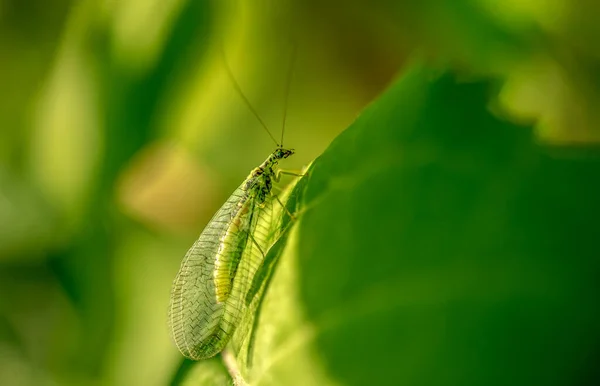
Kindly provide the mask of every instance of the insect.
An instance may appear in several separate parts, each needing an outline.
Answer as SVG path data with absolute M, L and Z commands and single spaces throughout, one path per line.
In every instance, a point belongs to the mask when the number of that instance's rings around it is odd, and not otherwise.
M 246 308 L 245 299 L 254 275 L 274 241 L 274 233 L 270 227 L 277 226 L 273 219 L 277 215 L 273 208 L 276 201 L 292 219 L 278 197 L 272 193 L 273 181 L 278 182 L 282 174 L 299 174 L 285 172 L 278 168 L 278 162 L 294 154 L 294 150 L 282 147 L 287 105 L 287 97 L 291 75 L 291 65 L 286 88 L 281 141 L 263 163 L 254 169 L 211 219 L 197 240 L 186 253 L 172 286 L 169 313 L 169 322 L 173 338 L 180 352 L 186 357 L 196 360 L 212 357 L 224 349 L 239 323 Z M 268 128 L 242 92 L 226 63 L 227 74 L 238 93 L 272 139 L 277 143 Z

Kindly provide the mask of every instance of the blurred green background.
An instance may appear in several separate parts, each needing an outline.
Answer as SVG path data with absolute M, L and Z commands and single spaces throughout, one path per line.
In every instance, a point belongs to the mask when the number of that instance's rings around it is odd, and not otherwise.
M 232 1 L 168 0 L 74 1 L 0 0 L 0 288 L 0 385 L 77 385 L 81 384 L 168 385 L 182 359 L 169 339 L 166 318 L 170 286 L 184 253 L 211 215 L 254 166 L 261 162 L 275 146 L 238 97 L 225 74 L 221 49 L 245 93 L 277 137 L 281 127 L 285 84 L 293 45 L 297 47 L 288 111 L 285 144 L 298 150 L 286 167 L 299 167 L 313 160 L 370 103 L 417 58 L 437 69 L 448 69 L 464 79 L 494 79 L 498 92 L 489 98 L 490 111 L 507 120 L 534 125 L 539 142 L 573 146 L 594 145 L 600 140 L 600 25 L 596 19 L 600 6 L 595 1 L 552 0 L 368 1 Z

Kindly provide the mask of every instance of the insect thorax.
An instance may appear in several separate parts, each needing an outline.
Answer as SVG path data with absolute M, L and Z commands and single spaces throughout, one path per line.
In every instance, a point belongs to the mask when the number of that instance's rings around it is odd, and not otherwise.
M 258 167 L 253 170 L 248 177 L 243 189 L 247 192 L 248 196 L 255 199 L 258 205 L 263 205 L 271 193 L 272 185 L 272 180 L 276 178 L 277 168 L 279 160 L 287 158 L 294 153 L 293 149 L 286 149 L 279 147 L 274 151 L 273 151 L 265 161 Z
M 270 167 L 266 169 L 259 167 L 254 169 L 248 178 L 244 187 L 249 197 L 255 199 L 258 205 L 262 205 L 267 200 L 272 188 L 272 180 L 275 174 L 274 170 Z

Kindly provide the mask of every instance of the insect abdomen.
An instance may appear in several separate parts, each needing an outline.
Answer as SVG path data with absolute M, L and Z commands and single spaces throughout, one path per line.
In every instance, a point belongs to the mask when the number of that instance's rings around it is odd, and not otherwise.
M 219 303 L 225 302 L 230 295 L 237 270 L 244 249 L 247 242 L 250 216 L 249 215 L 249 201 L 247 199 L 239 204 L 240 209 L 232 220 L 231 224 L 221 239 L 219 250 L 215 260 L 214 280 L 216 300 Z

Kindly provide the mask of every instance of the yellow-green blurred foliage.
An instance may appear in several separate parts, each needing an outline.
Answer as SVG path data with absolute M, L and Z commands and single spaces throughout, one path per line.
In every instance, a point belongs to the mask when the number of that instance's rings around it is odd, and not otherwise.
M 0 347 L 0 385 L 104 384 L 135 385 L 167 385 L 181 358 L 168 337 L 166 316 L 170 285 L 184 252 L 225 197 L 275 146 L 236 93 L 225 73 L 224 56 L 245 93 L 278 139 L 282 125 L 285 84 L 294 45 L 297 49 L 287 113 L 285 144 L 298 150 L 287 166 L 298 167 L 311 161 L 416 56 L 471 77 L 492 76 L 498 79 L 499 95 L 492 103 L 495 112 L 508 118 L 537 124 L 540 140 L 556 142 L 596 142 L 600 137 L 600 29 L 597 17 L 600 8 L 595 1 L 551 0 L 364 1 L 354 0 L 264 1 L 150 0 L 76 1 L 66 0 L 0 0 Z

